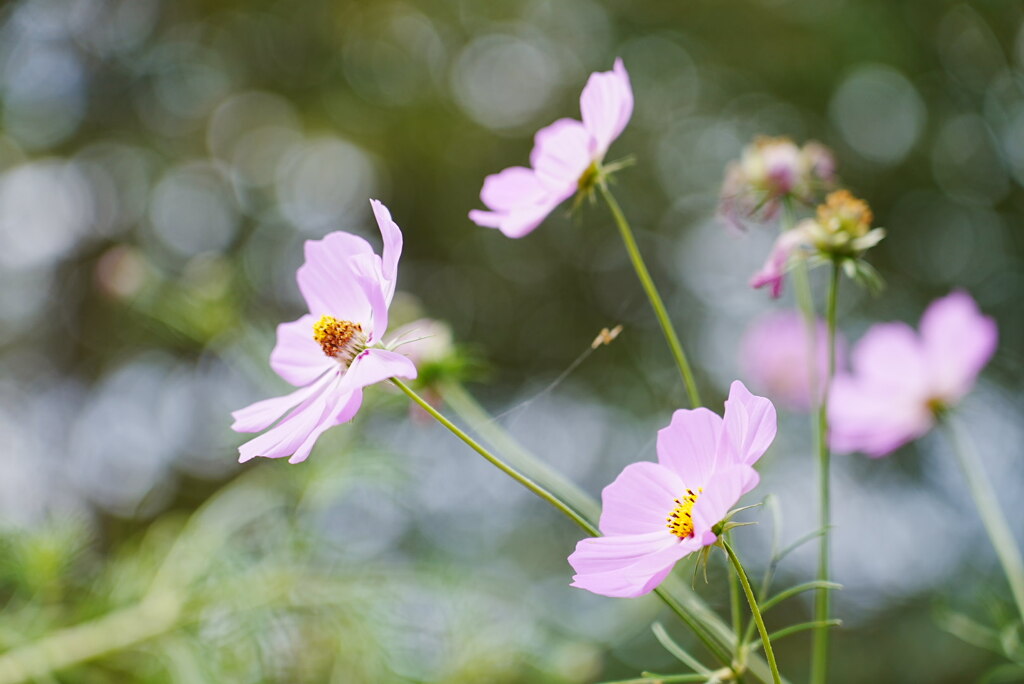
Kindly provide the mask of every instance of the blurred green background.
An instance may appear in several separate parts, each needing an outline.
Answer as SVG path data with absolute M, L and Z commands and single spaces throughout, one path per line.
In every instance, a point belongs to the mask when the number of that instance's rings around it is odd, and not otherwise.
M 526 446 L 596 494 L 629 461 L 653 457 L 654 434 L 685 401 L 674 368 L 606 210 L 597 205 L 572 218 L 561 209 L 532 235 L 516 242 L 467 221 L 485 175 L 527 160 L 533 131 L 561 116 L 578 116 L 578 95 L 588 74 L 623 56 L 637 95 L 633 120 L 609 157 L 636 156 L 616 188 L 715 411 L 738 370 L 739 341 L 748 323 L 778 303 L 745 285 L 774 237 L 768 229 L 731 237 L 713 219 L 723 168 L 756 133 L 818 139 L 836 150 L 843 182 L 869 201 L 889 236 L 869 257 L 890 285 L 880 298 L 842 291 L 839 324 L 852 341 L 875 319 L 916 321 L 928 300 L 965 287 L 1000 325 L 1000 349 L 964 410 L 1018 537 L 1024 517 L 1024 358 L 1024 6 L 1019 2 L 598 0 L 307 0 L 9 0 L 0 7 L 0 609 L 0 653 L 85 623 L 53 652 L 33 652 L 43 682 L 594 682 L 651 670 L 684 671 L 649 632 L 661 609 L 656 599 L 610 600 L 569 588 L 568 556 L 580 533 L 384 388 L 373 389 L 355 423 L 329 431 L 303 466 L 269 461 L 238 466 L 229 411 L 286 389 L 266 366 L 276 324 L 304 313 L 294 277 L 303 241 L 342 228 L 378 241 L 367 198 L 384 200 L 406 235 L 396 319 L 429 315 L 449 322 L 459 343 L 488 368 L 469 387 Z M 1007 660 L 948 633 L 948 609 L 990 626 L 1007 622 L 1007 589 L 944 441 L 934 434 L 881 462 L 852 456 L 835 459 L 835 579 L 846 586 L 834 602 L 846 625 L 834 633 L 833 683 L 976 682 Z M 764 460 L 761 492 L 780 496 L 786 541 L 811 530 L 815 513 L 810 433 L 806 416 L 782 415 L 780 437 Z M 755 570 L 765 553 L 771 522 L 755 510 L 737 542 Z M 809 638 L 805 633 L 777 645 L 783 672 L 797 682 L 805 677 Z M 620 323 L 625 332 L 561 378 L 602 327 Z M 789 584 L 812 578 L 816 557 L 809 547 L 780 569 Z M 726 612 L 720 558 L 697 591 Z M 808 619 L 808 604 L 796 601 L 769 614 L 770 627 Z M 690 637 L 662 614 L 681 643 Z

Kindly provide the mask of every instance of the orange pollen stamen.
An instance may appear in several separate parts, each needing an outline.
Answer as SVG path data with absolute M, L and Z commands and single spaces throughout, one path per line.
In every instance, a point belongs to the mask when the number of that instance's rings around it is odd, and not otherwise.
M 324 315 L 313 325 L 313 339 L 319 343 L 324 353 L 328 356 L 349 362 L 361 351 L 366 342 L 366 337 L 363 332 L 360 324 L 338 319 L 328 315 Z
M 680 498 L 674 500 L 676 506 L 670 515 L 666 519 L 668 529 L 676 536 L 680 538 L 687 538 L 693 535 L 694 531 L 692 512 L 694 506 L 703 488 L 698 488 L 696 492 L 691 489 L 687 489 L 686 495 Z

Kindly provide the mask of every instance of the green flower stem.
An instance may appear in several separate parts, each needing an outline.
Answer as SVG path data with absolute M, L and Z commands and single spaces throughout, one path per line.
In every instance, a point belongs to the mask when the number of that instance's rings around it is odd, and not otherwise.
M 455 425 L 402 381 L 393 377 L 391 381 L 413 401 L 471 448 L 505 473 L 560 511 L 592 536 L 600 536 L 600 531 L 582 514 L 550 491 L 492 453 Z M 678 600 L 662 588 L 658 588 L 654 591 L 659 597 L 697 636 L 710 652 L 724 664 L 729 664 L 731 660 L 728 652 L 714 637 L 704 625 L 680 604 Z M 501 429 L 491 421 L 496 429 Z
M 506 462 L 532 479 L 538 482 L 581 514 L 588 522 L 597 527 L 601 508 L 595 499 L 585 492 L 571 480 L 528 451 L 497 422 L 487 412 L 461 384 L 455 381 L 445 380 L 436 385 L 441 397 L 459 419 L 469 426 L 472 430 L 497 451 Z
M 492 453 L 445 417 L 441 413 L 398 378 L 392 378 L 391 381 L 413 401 L 456 436 L 493 465 L 568 517 L 589 534 L 596 536 L 600 535 L 599 530 L 582 515 L 570 506 L 539 484 L 514 468 Z
M 770 667 L 774 684 L 781 684 L 782 679 L 777 666 L 769 635 L 766 628 L 754 593 L 742 564 L 729 543 L 723 537 L 720 542 L 731 562 L 745 594 L 754 620 L 760 634 L 764 652 Z
M 831 274 L 826 312 L 828 366 L 818 406 L 816 435 L 819 464 L 820 510 L 820 529 L 828 530 L 831 524 L 830 499 L 830 450 L 828 444 L 828 395 L 836 363 L 835 346 L 838 290 L 840 274 L 840 265 L 833 262 Z M 811 670 L 811 684 L 824 684 L 827 679 L 830 628 L 829 621 L 831 591 L 823 586 L 817 592 L 815 600 L 815 621 L 819 623 L 813 634 Z M 818 581 L 825 583 L 830 579 L 830 535 L 826 532 L 820 536 L 819 552 Z
M 728 577 L 732 626 L 737 639 L 736 648 L 736 654 L 738 658 L 745 641 L 743 637 L 743 624 L 741 612 L 740 595 L 740 590 L 737 577 L 733 573 L 729 573 Z M 731 534 L 725 533 L 726 539 L 731 541 Z
M 808 269 L 805 260 L 798 260 L 792 271 L 795 296 L 804 321 L 811 351 L 808 356 L 809 372 L 809 385 L 812 390 L 812 423 L 819 468 L 820 529 L 824 530 L 819 543 L 818 581 L 825 583 L 829 581 L 830 567 L 829 561 L 830 543 L 828 530 L 830 525 L 830 455 L 827 439 L 827 394 L 835 368 L 835 330 L 836 322 L 835 307 L 838 288 L 839 264 L 833 264 L 826 317 L 828 329 L 828 371 L 820 396 L 816 393 L 819 385 L 818 368 L 818 328 Z M 815 596 L 815 614 L 817 626 L 814 631 L 810 680 L 812 684 L 824 684 L 827 678 L 827 666 L 829 633 L 830 589 L 820 588 Z M 791 199 L 783 200 L 782 231 L 793 229 L 795 220 Z
M 1000 508 L 991 482 L 985 473 L 981 462 L 973 443 L 960 423 L 953 415 L 945 414 L 942 421 L 965 476 L 977 509 L 1008 580 L 1020 617 L 1024 621 L 1024 561 L 1007 521 Z
M 614 197 L 608 188 L 606 183 L 602 181 L 597 184 L 603 197 L 613 216 L 633 266 L 658 319 L 685 386 L 691 406 L 695 408 L 702 405 L 698 389 L 691 369 L 681 344 L 656 287 L 641 255 L 631 228 Z

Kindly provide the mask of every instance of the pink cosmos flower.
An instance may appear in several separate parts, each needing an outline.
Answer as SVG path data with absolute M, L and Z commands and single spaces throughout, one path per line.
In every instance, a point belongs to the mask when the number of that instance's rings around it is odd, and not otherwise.
M 741 363 L 745 376 L 750 378 L 753 388 L 763 392 L 777 403 L 797 411 L 810 411 L 815 396 L 821 396 L 825 383 L 828 366 L 827 329 L 823 320 L 817 320 L 815 340 L 809 339 L 807 327 L 800 312 L 787 310 L 770 312 L 754 321 L 745 333 L 741 348 Z M 842 339 L 837 337 L 836 344 L 837 367 L 844 367 L 845 345 Z M 812 386 L 810 361 L 814 359 L 815 385 Z
M 277 343 L 270 357 L 270 365 L 279 376 L 299 389 L 287 395 L 261 401 L 233 413 L 233 429 L 239 432 L 266 432 L 239 447 L 240 463 L 258 456 L 274 458 L 289 457 L 292 464 L 306 460 L 317 438 L 328 428 L 351 420 L 361 405 L 363 387 L 394 377 L 416 378 L 416 366 L 404 355 L 379 347 L 388 326 L 388 309 L 395 290 L 398 262 L 402 248 L 402 234 L 382 202 L 370 200 L 383 240 L 383 255 L 378 257 L 365 239 L 346 232 L 334 232 L 319 240 L 305 242 L 305 261 L 297 273 L 297 283 L 310 311 L 295 321 L 278 325 Z
M 752 395 L 740 381 L 733 382 L 723 418 L 704 408 L 676 411 L 669 426 L 659 431 L 657 445 L 658 463 L 640 462 L 631 464 L 602 492 L 603 508 L 599 525 L 604 536 L 581 540 L 568 560 L 576 572 L 572 586 L 611 597 L 636 597 L 647 593 L 660 584 L 681 558 L 717 541 L 713 527 L 723 520 L 742 495 L 752 489 L 760 479 L 752 466 L 770 446 L 776 434 L 776 411 L 769 400 Z
M 922 316 L 919 333 L 900 321 L 872 326 L 851 353 L 853 373 L 840 375 L 834 379 L 829 399 L 830 440 L 832 448 L 840 452 L 859 451 L 873 457 L 880 457 L 923 435 L 934 425 L 936 412 L 952 406 L 971 389 L 977 376 L 995 351 L 998 334 L 994 321 L 980 313 L 974 300 L 967 293 L 958 291 L 933 302 Z
M 580 98 L 582 122 L 568 118 L 560 119 L 537 132 L 530 158 L 532 168 L 511 167 L 486 178 L 480 196 L 489 211 L 471 210 L 468 217 L 480 226 L 498 229 L 510 238 L 522 237 L 533 231 L 555 207 L 593 180 L 590 176 L 602 162 L 610 145 L 621 133 L 631 117 L 634 102 L 629 77 L 621 59 L 616 59 L 612 71 L 593 73 L 589 78 Z

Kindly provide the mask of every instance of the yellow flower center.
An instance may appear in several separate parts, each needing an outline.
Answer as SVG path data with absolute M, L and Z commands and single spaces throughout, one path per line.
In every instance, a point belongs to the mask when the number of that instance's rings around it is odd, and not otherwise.
M 313 325 L 313 339 L 320 344 L 323 351 L 327 356 L 340 359 L 348 363 L 365 348 L 367 339 L 360 324 L 338 319 L 328 315 L 324 315 Z
M 700 493 L 702 492 L 702 488 L 698 488 L 696 492 L 691 489 L 687 489 L 686 495 L 680 498 L 674 500 L 676 506 L 670 515 L 666 519 L 668 529 L 676 536 L 680 538 L 687 538 L 693 535 L 694 529 L 692 515 L 692 511 Z

